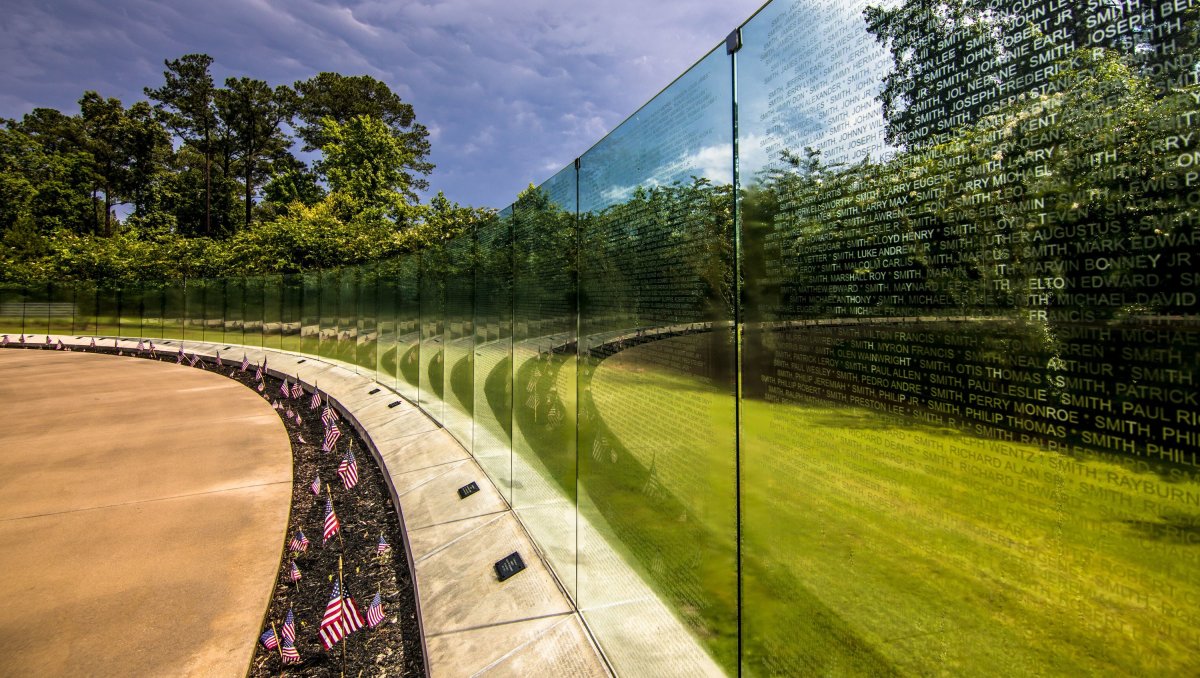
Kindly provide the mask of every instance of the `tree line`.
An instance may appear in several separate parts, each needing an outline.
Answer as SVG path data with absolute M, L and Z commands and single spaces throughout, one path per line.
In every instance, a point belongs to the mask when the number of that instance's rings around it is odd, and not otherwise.
M 458 206 L 439 194 L 422 204 L 417 193 L 430 187 L 429 134 L 409 105 L 377 78 L 325 72 L 287 86 L 249 77 L 230 77 L 219 87 L 211 73 L 213 58 L 204 54 L 189 54 L 166 62 L 161 84 L 143 89 L 147 99 L 129 105 L 91 90 L 81 96 L 77 113 L 39 107 L 19 119 L 0 119 L 0 281 L 22 283 L 76 279 L 131 281 L 169 278 L 286 272 L 373 260 L 451 236 L 490 214 L 490 210 Z

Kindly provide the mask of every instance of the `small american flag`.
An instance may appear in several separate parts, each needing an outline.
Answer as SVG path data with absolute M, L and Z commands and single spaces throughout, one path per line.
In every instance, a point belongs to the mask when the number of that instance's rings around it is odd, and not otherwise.
M 291 397 L 294 399 L 298 399 L 302 397 L 303 393 L 303 388 L 300 384 L 298 379 L 293 383 L 291 391 Z
M 262 382 L 263 378 L 263 367 L 260 365 L 256 367 L 256 371 L 254 376 L 255 380 Z
M 268 628 L 260 637 L 260 641 L 266 649 L 271 650 L 278 647 L 278 639 L 276 636 L 273 628 Z
M 321 397 L 319 393 L 314 386 L 314 391 L 312 396 L 310 400 L 310 410 L 315 410 L 319 408 L 321 404 Z
M 149 351 L 152 357 L 157 357 L 157 353 L 156 348 L 152 340 L 149 343 Z
M 322 409 L 321 420 L 324 425 L 328 427 L 336 422 L 336 414 L 333 409 L 326 404 L 323 410 Z
M 51 336 L 47 334 L 46 337 L 45 344 L 46 346 L 50 346 L 52 345 L 52 341 Z
M 61 338 L 57 340 L 57 343 L 56 350 L 66 350 L 66 347 Z
M 19 343 L 23 346 L 26 342 L 25 335 L 22 333 L 19 338 Z
M 337 473 L 342 480 L 345 489 L 349 490 L 356 486 L 358 479 L 358 474 L 357 463 L 352 450 L 348 450 L 337 470 Z
M 372 628 L 376 627 L 385 620 L 380 591 L 377 592 L 370 605 L 367 614 L 367 623 Z
M 296 627 L 293 609 L 290 607 L 280 631 L 280 634 L 285 641 L 290 641 L 294 642 L 296 637 Z
M 289 573 L 289 578 L 293 583 L 298 581 L 302 578 L 301 572 L 298 567 L 295 561 L 293 559 Z
M 282 383 L 280 389 L 280 390 L 284 398 L 290 397 L 291 392 L 288 380 L 285 378 Z
M 265 389 L 265 385 L 264 384 L 260 382 L 257 387 L 258 392 L 262 393 Z
M 188 359 L 191 366 L 195 367 L 199 361 L 199 358 L 194 352 Z
M 7 334 L 2 334 L 4 335 L 0 335 L 0 346 L 7 346 L 9 342 L 9 338 Z
M 136 349 L 139 354 L 145 351 L 145 346 L 143 340 L 139 339 L 138 345 L 137 345 Z M 49 337 L 47 337 L 47 344 L 49 344 Z
M 295 422 L 297 426 L 299 426 L 303 424 L 300 414 L 297 412 L 295 415 Z
M 301 444 L 308 444 L 301 434 L 297 433 L 297 441 Z
M 95 348 L 96 346 L 95 338 L 91 338 L 89 346 L 91 348 Z
M 223 362 L 219 351 L 217 351 L 216 354 L 216 363 L 218 367 L 224 367 L 224 363 Z
M 341 432 L 335 420 L 326 431 L 322 448 L 322 452 L 330 452 L 334 451 L 336 443 L 341 436 Z
M 244 372 L 248 369 L 249 363 L 248 358 L 244 352 L 243 360 L 241 363 L 239 370 L 240 372 Z
M 304 552 L 307 550 L 309 543 L 308 539 L 299 528 L 289 543 L 288 550 L 295 552 Z
M 294 416 L 295 416 L 293 410 L 289 409 L 286 410 L 285 415 L 289 421 L 293 420 Z
M 294 645 L 294 641 L 285 639 L 282 644 L 280 652 L 282 664 L 295 664 L 301 662 L 301 658 Z
M 364 627 L 365 622 L 352 598 L 347 588 L 343 585 L 343 626 L 347 635 Z
M 347 635 L 342 623 L 343 611 L 341 591 L 338 582 L 334 582 L 334 588 L 320 624 L 319 633 L 323 648 L 327 650 L 333 647 L 336 643 Z
M 177 364 L 182 364 L 185 357 L 184 351 L 181 345 L 177 352 Z
M 310 488 L 315 495 L 320 495 L 321 483 L 320 478 L 318 474 L 310 485 Z
M 386 541 L 385 536 L 381 534 L 380 540 L 377 545 L 377 553 L 382 554 L 386 552 L 390 549 L 390 544 Z
M 340 524 L 337 517 L 332 504 L 331 498 L 327 498 L 326 514 L 325 516 L 323 536 L 323 543 L 327 543 L 330 538 L 339 532 L 340 528 Z

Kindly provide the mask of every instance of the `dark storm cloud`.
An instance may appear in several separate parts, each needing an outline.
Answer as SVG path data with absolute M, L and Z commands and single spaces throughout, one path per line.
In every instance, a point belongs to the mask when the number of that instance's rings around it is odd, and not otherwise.
M 86 88 L 130 102 L 143 98 L 142 87 L 161 84 L 162 60 L 195 51 L 211 54 L 218 82 L 229 76 L 251 75 L 280 85 L 324 71 L 371 75 L 383 80 L 412 105 L 433 136 L 434 186 L 462 203 L 502 207 L 528 183 L 541 181 L 571 161 L 717 43 L 757 8 L 758 0 L 694 3 L 671 0 L 611 0 L 583 3 L 548 0 L 487 0 L 324 2 L 309 0 L 212 0 L 201 3 L 131 0 L 31 2 L 6 0 L 0 34 L 0 117 L 17 117 L 40 105 L 74 112 L 78 98 Z

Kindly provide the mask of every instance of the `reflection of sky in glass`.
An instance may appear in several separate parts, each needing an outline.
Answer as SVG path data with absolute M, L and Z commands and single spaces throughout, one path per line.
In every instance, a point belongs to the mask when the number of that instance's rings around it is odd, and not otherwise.
M 816 0 L 774 0 L 742 28 L 743 46 L 738 53 L 739 161 L 741 183 L 749 186 L 764 167 L 780 165 L 780 154 L 784 149 L 802 157 L 805 146 L 820 150 L 824 164 L 858 162 L 868 154 L 876 160 L 895 151 L 884 143 L 884 122 L 881 105 L 876 98 L 889 67 L 887 51 L 867 31 L 862 11 L 869 5 L 895 6 L 896 1 L 848 0 L 833 3 Z
M 548 196 L 551 203 L 558 209 L 573 212 L 577 209 L 576 200 L 574 168 L 573 162 L 537 187 Z
M 637 187 L 651 188 L 676 183 L 690 183 L 693 176 L 706 178 L 715 184 L 727 184 L 732 182 L 732 142 L 730 60 L 723 45 L 714 50 L 582 156 L 580 172 L 580 205 L 582 211 L 597 211 L 630 198 Z

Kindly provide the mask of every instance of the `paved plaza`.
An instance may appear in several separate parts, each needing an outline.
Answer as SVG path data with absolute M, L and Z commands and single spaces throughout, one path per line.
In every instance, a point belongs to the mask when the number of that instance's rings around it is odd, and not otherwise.
M 243 675 L 248 666 L 277 570 L 288 517 L 292 481 L 290 445 L 282 422 L 261 396 L 224 376 L 166 362 L 61 351 L 0 350 L 0 397 L 4 423 L 0 433 L 0 593 L 9 605 L 0 619 L 0 675 L 20 676 Z

